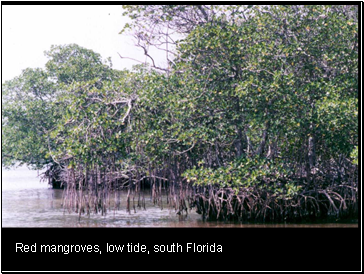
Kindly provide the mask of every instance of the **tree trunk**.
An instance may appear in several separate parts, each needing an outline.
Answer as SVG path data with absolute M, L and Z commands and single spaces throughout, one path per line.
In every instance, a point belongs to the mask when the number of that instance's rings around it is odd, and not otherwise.
M 268 120 L 265 124 L 265 128 L 262 135 L 262 139 L 258 148 L 255 154 L 259 156 L 261 156 L 263 154 L 264 150 L 268 137 L 269 122 Z
M 235 140 L 234 145 L 235 145 L 236 153 L 237 158 L 240 158 L 243 153 L 242 146 L 242 130 L 238 127 L 237 131 L 238 135 L 238 138 Z
M 308 156 L 309 166 L 311 170 L 314 168 L 315 164 L 315 146 L 314 137 L 312 137 L 310 136 L 308 140 Z
M 315 168 L 315 141 L 314 137 L 310 136 L 308 139 L 308 150 L 306 160 L 306 166 L 307 180 L 310 184 L 311 183 L 313 178 L 312 177 L 315 173 L 314 166 Z

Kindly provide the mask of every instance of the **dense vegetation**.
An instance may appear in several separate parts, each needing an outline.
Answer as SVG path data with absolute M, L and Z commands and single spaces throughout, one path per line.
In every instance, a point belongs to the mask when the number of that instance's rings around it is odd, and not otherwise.
M 133 71 L 114 71 L 110 62 L 103 62 L 100 55 L 76 45 L 53 46 L 46 54 L 49 59 L 45 69 L 27 69 L 18 77 L 2 85 L 2 153 L 3 165 L 8 166 L 20 162 L 39 168 L 47 166 L 46 178 L 51 182 L 66 185 L 64 206 L 81 214 L 102 211 L 121 206 L 117 189 L 125 188 L 129 190 L 127 209 L 143 207 L 143 187 L 150 186 L 154 201 L 164 207 L 160 194 L 167 194 L 167 203 L 179 213 L 193 207 L 209 219 L 270 220 L 278 221 L 329 217 L 356 217 L 358 209 L 358 6 L 209 6 L 163 5 L 157 6 L 124 6 L 125 14 L 131 18 L 121 32 L 131 34 L 149 62 L 135 66 Z M 164 50 L 167 62 L 164 66 L 152 57 L 152 48 Z

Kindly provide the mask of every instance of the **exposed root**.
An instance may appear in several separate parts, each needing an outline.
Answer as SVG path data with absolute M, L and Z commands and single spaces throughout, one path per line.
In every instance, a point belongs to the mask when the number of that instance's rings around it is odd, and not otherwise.
M 322 220 L 329 217 L 342 218 L 356 217 L 358 213 L 357 180 L 352 180 L 338 184 L 323 182 L 312 187 L 302 182 L 300 185 L 301 189 L 296 195 L 277 194 L 267 190 L 259 184 L 255 187 L 242 188 L 238 191 L 228 187 L 223 188 L 211 185 L 195 186 L 191 183 L 187 183 L 183 178 L 176 176 L 172 171 L 170 178 L 166 178 L 165 171 L 154 170 L 150 168 L 149 175 L 136 173 L 130 168 L 125 176 L 114 170 L 103 169 L 97 166 L 74 169 L 65 169 L 62 174 L 62 178 L 66 183 L 63 206 L 68 212 L 77 212 L 80 219 L 83 214 L 100 213 L 105 216 L 109 210 L 120 210 L 123 206 L 120 201 L 120 189 L 127 190 L 127 198 L 125 208 L 127 213 L 136 212 L 141 209 L 146 209 L 145 202 L 145 188 L 149 187 L 151 201 L 162 209 L 166 206 L 175 211 L 177 215 L 187 215 L 189 210 L 195 209 L 197 213 L 201 214 L 203 219 L 214 220 L 261 221 L 265 222 L 270 221 L 280 222 L 287 221 L 314 220 Z M 166 205 L 162 202 L 165 197 Z

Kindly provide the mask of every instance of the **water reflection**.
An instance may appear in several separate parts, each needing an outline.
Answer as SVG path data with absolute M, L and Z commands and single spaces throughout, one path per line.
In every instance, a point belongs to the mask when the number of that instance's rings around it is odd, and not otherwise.
M 121 209 L 109 211 L 105 217 L 100 214 L 83 215 L 80 221 L 77 213 L 64 211 L 62 205 L 63 190 L 58 190 L 50 189 L 46 183 L 40 183 L 36 171 L 31 171 L 24 167 L 13 170 L 6 171 L 2 170 L 2 223 L 3 227 L 248 227 L 253 228 L 272 227 L 276 228 L 287 227 L 358 227 L 358 223 L 348 224 L 329 223 L 325 224 L 249 224 L 214 222 L 209 222 L 203 221 L 200 215 L 193 211 L 189 212 L 188 216 L 182 216 L 176 215 L 175 211 L 165 208 L 162 210 L 157 206 L 153 204 L 146 194 L 146 206 L 147 210 L 137 209 L 136 213 L 132 210 L 130 214 L 126 212 L 126 192 L 121 193 Z M 166 200 L 162 202 L 166 205 Z

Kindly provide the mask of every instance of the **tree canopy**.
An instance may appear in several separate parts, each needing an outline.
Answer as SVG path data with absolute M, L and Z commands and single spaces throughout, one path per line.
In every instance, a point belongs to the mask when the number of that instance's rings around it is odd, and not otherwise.
M 253 6 L 241 5 L 222 6 L 208 5 L 139 5 L 123 7 L 131 21 L 120 32 L 133 35 L 137 46 L 143 49 L 149 63 L 135 66 L 132 71 L 116 71 L 95 52 L 75 45 L 54 46 L 45 54 L 49 59 L 45 69 L 27 69 L 18 77 L 2 85 L 2 147 L 3 164 L 25 163 L 39 168 L 50 163 L 60 167 L 62 181 L 75 191 L 80 188 L 83 195 L 69 203 L 81 212 L 99 211 L 106 212 L 108 195 L 112 189 L 127 186 L 130 192 L 138 193 L 146 181 L 150 184 L 157 202 L 163 189 L 176 198 L 169 202 L 181 213 L 188 205 L 197 207 L 197 211 L 210 218 L 259 218 L 284 219 L 313 215 L 346 214 L 357 211 L 358 119 L 358 6 L 310 5 Z M 162 66 L 152 57 L 151 46 L 166 53 L 166 65 Z

